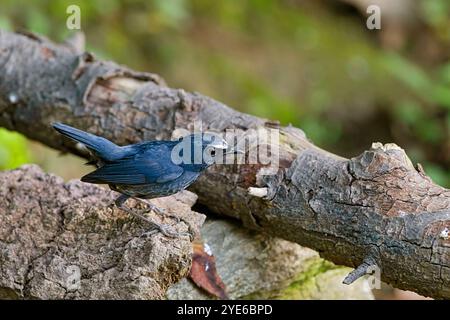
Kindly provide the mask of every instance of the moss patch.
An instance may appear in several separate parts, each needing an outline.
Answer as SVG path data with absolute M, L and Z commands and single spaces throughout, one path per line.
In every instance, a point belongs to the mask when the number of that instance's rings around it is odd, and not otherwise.
M 278 294 L 275 298 L 278 299 L 306 299 L 310 298 L 312 291 L 317 291 L 316 282 L 316 277 L 330 270 L 337 269 L 341 268 L 328 261 L 319 258 L 308 261 L 305 271 L 299 274 L 297 278 L 287 287 Z

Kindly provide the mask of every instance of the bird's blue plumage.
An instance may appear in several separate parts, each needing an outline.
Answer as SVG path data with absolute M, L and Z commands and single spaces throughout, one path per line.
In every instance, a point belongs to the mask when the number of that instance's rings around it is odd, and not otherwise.
M 196 180 L 202 171 L 213 163 L 200 163 L 188 162 L 175 163 L 172 158 L 172 151 L 180 141 L 150 141 L 124 146 L 119 146 L 106 139 L 60 123 L 56 123 L 52 126 L 62 134 L 85 145 L 91 151 L 98 169 L 84 176 L 80 179 L 85 182 L 99 184 L 108 184 L 110 188 L 127 196 L 147 199 L 170 195 L 186 188 Z M 201 151 L 213 144 L 217 147 L 217 142 L 210 136 L 203 137 L 202 135 L 200 140 Z M 193 137 L 199 137 L 196 135 L 191 135 L 189 140 L 193 151 L 197 145 Z
M 173 143 L 164 144 L 158 141 L 137 145 L 135 148 L 129 148 L 129 152 L 126 157 L 110 162 L 105 163 L 102 167 L 80 179 L 84 182 L 106 184 L 138 184 L 161 183 L 165 183 L 176 179 L 182 175 L 184 171 L 182 167 L 174 164 L 171 160 L 171 154 Z
M 85 145 L 95 156 L 102 159 L 106 161 L 113 161 L 124 157 L 127 155 L 128 149 L 125 147 L 121 147 L 106 139 L 83 131 L 69 126 L 61 123 L 54 123 L 53 126 L 57 131 L 66 136 Z

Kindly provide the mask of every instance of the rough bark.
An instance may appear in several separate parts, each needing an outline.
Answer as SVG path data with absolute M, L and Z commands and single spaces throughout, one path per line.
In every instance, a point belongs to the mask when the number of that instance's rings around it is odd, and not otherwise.
M 110 205 L 116 195 L 104 188 L 75 181 L 64 183 L 61 178 L 43 172 L 35 165 L 7 172 L 0 172 L 0 218 L 0 299 L 163 299 L 168 287 L 188 274 L 191 264 L 192 247 L 189 237 L 168 238 L 159 233 L 150 233 L 144 224 Z M 197 233 L 205 217 L 190 210 L 197 197 L 190 192 L 185 191 L 156 204 L 186 220 L 173 226 L 175 230 L 185 233 L 188 229 L 188 223 Z M 164 223 L 176 224 L 165 219 Z M 152 218 L 157 221 L 159 217 Z
M 204 129 L 220 132 L 232 128 L 241 130 L 240 136 L 259 135 L 272 128 L 279 128 L 280 140 L 271 147 L 280 151 L 280 167 L 276 175 L 262 175 L 264 168 L 260 165 L 213 166 L 193 187 L 201 203 L 213 212 L 240 219 L 245 226 L 283 238 L 317 250 L 325 258 L 339 264 L 360 268 L 347 279 L 349 283 L 369 265 L 380 266 L 383 280 L 397 287 L 437 298 L 450 298 L 450 239 L 446 231 L 450 226 L 450 191 L 434 184 L 419 167 L 415 168 L 402 149 L 394 145 L 374 144 L 370 149 L 351 159 L 345 159 L 322 150 L 312 144 L 300 129 L 280 126 L 275 122 L 243 114 L 205 96 L 166 87 L 159 77 L 152 74 L 135 72 L 110 62 L 100 61 L 88 53 L 80 54 L 73 48 L 55 44 L 40 37 L 3 32 L 0 36 L 0 125 L 60 150 L 81 154 L 75 145 L 59 136 L 49 125 L 54 121 L 61 121 L 123 144 L 144 140 L 169 138 L 180 129 L 191 129 L 194 121 L 201 121 Z

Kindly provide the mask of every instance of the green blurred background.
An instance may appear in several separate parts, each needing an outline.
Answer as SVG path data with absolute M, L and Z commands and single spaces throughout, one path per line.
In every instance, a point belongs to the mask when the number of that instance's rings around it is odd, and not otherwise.
M 244 112 L 279 120 L 284 124 L 299 125 L 317 145 L 344 156 L 352 157 L 369 148 L 372 142 L 395 142 L 405 149 L 414 162 L 420 162 L 435 182 L 450 188 L 450 1 L 446 0 L 310 0 L 220 0 L 170 0 L 36 1 L 0 0 L 0 28 L 10 30 L 25 29 L 45 35 L 56 41 L 63 41 L 71 32 L 66 27 L 66 7 L 76 3 L 81 9 L 82 27 L 87 39 L 87 49 L 103 59 L 110 59 L 138 70 L 154 72 L 163 76 L 170 86 L 203 93 Z M 68 179 L 77 177 L 88 170 L 73 156 L 64 156 L 17 134 L 0 129 L 0 169 L 13 168 L 23 163 L 33 162 Z M 367 30 L 366 25 L 368 4 L 379 4 L 381 9 L 381 30 Z

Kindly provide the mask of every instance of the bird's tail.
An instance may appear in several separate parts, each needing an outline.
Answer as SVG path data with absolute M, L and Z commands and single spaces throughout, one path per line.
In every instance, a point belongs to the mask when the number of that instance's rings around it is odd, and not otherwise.
M 72 139 L 85 145 L 89 149 L 93 151 L 95 155 L 107 161 L 114 161 L 115 158 L 121 154 L 121 147 L 106 139 L 72 127 L 61 123 L 53 123 L 52 125 L 55 130 L 64 135 Z

